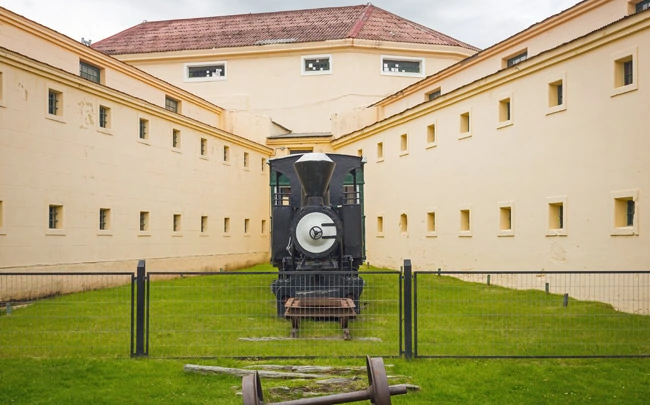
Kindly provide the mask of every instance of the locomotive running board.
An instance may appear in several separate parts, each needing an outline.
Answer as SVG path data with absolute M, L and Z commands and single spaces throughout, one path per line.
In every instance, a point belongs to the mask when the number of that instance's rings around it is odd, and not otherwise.
M 299 298 L 289 298 L 285 304 L 285 318 L 290 319 L 292 324 L 291 337 L 294 338 L 298 336 L 301 319 L 306 318 L 338 318 L 343 332 L 343 338 L 346 340 L 352 339 L 348 327 L 348 321 L 355 318 L 357 314 L 355 305 L 353 300 L 349 298 L 311 297 L 301 297 Z

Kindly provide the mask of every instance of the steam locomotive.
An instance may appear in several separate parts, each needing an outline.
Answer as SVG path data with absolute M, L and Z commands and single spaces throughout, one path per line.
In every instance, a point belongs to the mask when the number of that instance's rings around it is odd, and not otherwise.
M 359 267 L 365 259 L 365 242 L 363 200 L 363 168 L 366 160 L 360 157 L 340 154 L 308 153 L 270 159 L 271 213 L 271 263 L 279 272 L 278 278 L 270 285 L 276 298 L 278 316 L 283 316 L 287 299 L 299 297 L 352 299 L 357 309 L 364 284 L 363 279 L 358 276 Z

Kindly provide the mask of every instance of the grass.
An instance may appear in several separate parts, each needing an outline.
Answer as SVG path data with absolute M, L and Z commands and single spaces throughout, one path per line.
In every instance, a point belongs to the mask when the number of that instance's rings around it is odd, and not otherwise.
M 186 363 L 240 367 L 262 364 L 364 365 L 364 359 L 336 356 L 383 354 L 389 375 L 402 375 L 390 383 L 408 382 L 420 386 L 422 390 L 392 399 L 393 404 L 466 403 L 505 404 L 603 403 L 644 404 L 650 396 L 650 359 L 423 359 L 409 360 L 387 357 L 397 354 L 397 301 L 396 276 L 391 274 L 365 274 L 367 286 L 363 296 L 364 320 L 351 323 L 353 337 L 379 337 L 381 341 L 315 340 L 248 342 L 237 339 L 245 330 L 247 336 L 287 336 L 288 322 L 275 316 L 274 300 L 268 288 L 272 275 L 194 277 L 152 282 L 150 358 L 128 359 L 130 332 L 130 285 L 45 299 L 13 310 L 13 314 L 0 313 L 0 403 L 37 404 L 117 403 L 242 404 L 240 377 L 190 374 L 181 370 Z M 517 291 L 444 277 L 433 277 L 418 281 L 420 324 L 419 354 L 428 355 L 493 351 L 540 354 L 549 347 L 561 353 L 613 352 L 648 353 L 649 317 L 620 313 L 601 303 L 570 300 L 568 307 L 561 306 L 562 297 L 537 291 Z M 338 325 L 332 322 L 310 322 L 302 332 L 304 337 L 339 336 Z M 246 360 L 225 357 L 249 353 L 282 356 L 308 354 L 322 356 L 314 359 Z M 263 379 L 266 401 L 287 400 L 271 396 L 271 388 L 295 383 Z M 186 356 L 220 356 L 187 360 L 155 357 Z M 246 271 L 269 271 L 267 266 L 257 266 Z M 242 304 L 243 295 L 257 297 Z

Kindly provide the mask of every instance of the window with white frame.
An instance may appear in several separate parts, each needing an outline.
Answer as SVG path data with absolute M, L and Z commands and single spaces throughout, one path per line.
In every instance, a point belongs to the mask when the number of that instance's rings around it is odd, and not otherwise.
M 302 75 L 309 75 L 328 74 L 332 73 L 332 59 L 331 55 L 317 55 L 313 56 L 305 56 L 301 57 Z
M 381 56 L 381 74 L 385 75 L 406 76 L 424 77 L 424 59 L 422 58 L 401 57 L 389 56 Z
M 190 64 L 185 64 L 185 81 L 189 82 L 192 81 L 207 81 L 226 80 L 226 61 L 223 62 L 213 62 Z

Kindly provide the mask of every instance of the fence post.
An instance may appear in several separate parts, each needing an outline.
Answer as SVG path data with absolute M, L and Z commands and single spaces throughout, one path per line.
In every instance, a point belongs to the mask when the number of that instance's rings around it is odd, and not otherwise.
M 404 270 L 404 317 L 405 357 L 412 360 L 413 354 L 412 318 L 412 268 L 410 259 L 405 259 L 403 268 Z
M 137 265 L 136 284 L 136 334 L 136 349 L 134 355 L 135 357 L 144 356 L 148 354 L 145 348 L 145 287 L 146 275 L 145 260 L 139 260 Z

